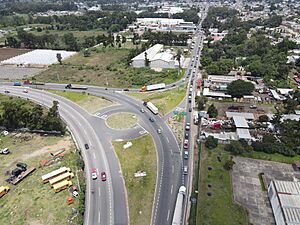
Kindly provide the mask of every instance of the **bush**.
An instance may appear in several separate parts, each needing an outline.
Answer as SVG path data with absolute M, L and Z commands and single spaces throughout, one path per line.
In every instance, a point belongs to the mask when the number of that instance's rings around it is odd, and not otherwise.
M 232 153 L 234 155 L 239 155 L 243 153 L 244 152 L 244 148 L 242 144 L 238 141 L 232 141 L 231 143 L 225 146 L 225 150 Z
M 218 145 L 218 140 L 212 136 L 208 136 L 207 140 L 206 138 L 205 146 L 209 149 L 213 149 L 217 147 Z

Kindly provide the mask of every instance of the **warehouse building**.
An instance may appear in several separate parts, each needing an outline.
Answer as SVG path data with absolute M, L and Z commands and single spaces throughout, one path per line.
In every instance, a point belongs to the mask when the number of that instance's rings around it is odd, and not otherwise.
M 161 68 L 179 68 L 179 63 L 172 52 L 169 50 L 164 51 L 163 49 L 163 45 L 161 44 L 157 44 L 143 52 L 138 55 L 132 59 L 132 64 L 131 62 L 132 67 L 139 68 L 145 67 L 145 61 L 146 55 L 149 62 L 149 67 L 154 69 Z M 182 56 L 180 61 L 182 66 L 184 62 L 184 57 Z
M 268 187 L 268 194 L 276 224 L 277 225 L 293 225 L 300 224 L 300 182 L 282 181 L 276 180 L 272 180 Z

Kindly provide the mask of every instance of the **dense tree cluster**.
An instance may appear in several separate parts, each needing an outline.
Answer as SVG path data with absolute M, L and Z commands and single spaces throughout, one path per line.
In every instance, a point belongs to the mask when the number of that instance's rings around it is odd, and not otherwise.
M 237 80 L 232 82 L 227 86 L 227 93 L 233 97 L 241 98 L 242 97 L 245 95 L 251 95 L 251 94 L 254 90 L 255 87 L 254 86 L 251 82 L 241 80 Z
M 185 46 L 187 43 L 188 35 L 186 34 L 176 34 L 172 32 L 149 32 L 145 32 L 143 36 L 143 38 L 148 40 L 149 45 L 153 45 L 158 43 L 170 46 L 175 46 L 173 45 L 180 46 Z
M 32 1 L 28 2 L 24 2 L 18 1 L 17 3 L 13 1 L 9 1 L 6 3 L 2 4 L 2 6 L 0 10 L 0 16 L 5 15 L 11 15 L 14 13 L 26 14 L 30 13 L 43 12 L 50 10 L 60 11 L 77 10 L 77 6 L 71 1 L 61 1 L 61 5 L 59 2 L 52 3 L 38 2 Z
M 31 130 L 57 131 L 65 133 L 65 126 L 61 120 L 59 116 L 58 109 L 58 102 L 56 101 L 53 102 L 53 106 L 48 110 L 43 109 L 40 105 L 34 104 L 29 104 L 24 100 L 16 100 L 12 99 L 7 101 L 2 102 L 1 112 L 0 117 L 0 126 L 4 127 L 8 130 L 13 130 L 21 128 L 27 128 Z

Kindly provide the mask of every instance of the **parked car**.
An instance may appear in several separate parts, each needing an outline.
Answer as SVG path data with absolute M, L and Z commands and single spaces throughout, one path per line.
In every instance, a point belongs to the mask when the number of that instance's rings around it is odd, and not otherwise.
M 183 170 L 183 174 L 186 175 L 188 174 L 188 166 L 184 166 Z
M 6 155 L 10 153 L 10 150 L 7 148 L 3 148 L 5 149 L 0 150 L 0 154 L 2 154 Z
M 105 172 L 101 172 L 101 179 L 102 181 L 106 181 L 107 179 L 107 177 Z
M 97 172 L 96 168 L 92 168 L 92 178 L 93 180 L 97 179 Z
M 88 150 L 89 149 L 89 145 L 87 144 L 85 144 L 85 149 Z

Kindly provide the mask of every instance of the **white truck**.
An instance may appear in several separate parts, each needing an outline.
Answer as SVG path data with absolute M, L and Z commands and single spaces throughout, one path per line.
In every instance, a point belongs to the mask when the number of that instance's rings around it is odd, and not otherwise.
M 166 87 L 165 83 L 158 83 L 160 84 L 156 84 L 144 86 L 140 89 L 141 92 L 150 91 L 156 90 L 163 89 Z
M 153 103 L 149 102 L 147 102 L 146 105 L 149 110 L 154 114 L 157 115 L 158 113 L 158 109 Z
M 183 204 L 184 197 L 186 193 L 186 188 L 185 186 L 181 186 L 179 189 L 179 191 L 177 197 L 174 213 L 172 223 L 172 225 L 180 225 L 182 224 L 182 220 Z

